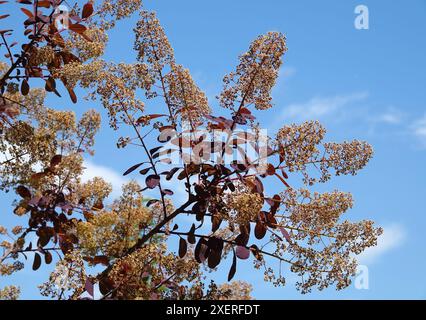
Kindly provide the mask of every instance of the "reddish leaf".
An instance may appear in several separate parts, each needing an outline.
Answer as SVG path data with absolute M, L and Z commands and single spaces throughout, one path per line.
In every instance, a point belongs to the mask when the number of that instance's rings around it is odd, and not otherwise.
M 149 151 L 150 154 L 152 155 L 162 148 L 162 146 L 160 146 L 155 148 L 154 148 Z
M 187 243 L 185 239 L 181 238 L 180 237 L 179 246 L 179 257 L 182 258 L 186 255 L 187 251 Z
M 140 174 L 143 175 L 147 174 L 152 168 L 150 167 L 148 168 L 146 168 L 139 171 Z
M 49 92 L 51 92 L 55 91 L 56 87 L 56 83 L 54 79 L 52 78 L 54 77 L 49 77 L 46 82 L 45 85 L 45 90 Z
M 206 253 L 208 261 L 208 264 L 209 268 L 216 268 L 219 264 L 220 263 L 223 249 L 223 245 L 224 243 L 222 239 L 215 237 L 210 237 L 207 243 L 208 248 Z
M 139 163 L 135 165 L 134 165 L 128 169 L 127 169 L 123 175 L 124 176 L 125 176 L 129 174 L 138 168 L 143 164 L 145 163 L 143 162 L 144 163 Z
M 266 234 L 267 229 L 265 225 L 259 219 L 256 223 L 255 230 L 255 237 L 260 240 L 263 239 Z
M 48 251 L 46 251 L 44 255 L 45 257 L 45 262 L 46 264 L 50 264 L 52 261 L 52 256 L 50 252 Z
M 151 175 L 146 178 L 146 184 L 149 189 L 153 189 L 157 187 L 160 183 L 160 176 L 156 175 Z
M 108 257 L 104 255 L 99 255 L 101 256 L 96 256 L 93 258 L 83 258 L 87 261 L 90 262 L 95 265 L 100 264 L 107 266 L 109 265 L 109 259 Z
M 34 17 L 33 13 L 29 10 L 25 8 L 21 8 L 21 11 L 30 18 L 34 18 Z
M 26 79 L 24 79 L 21 84 L 21 91 L 22 95 L 26 96 L 29 92 L 30 88 L 28 83 Z
M 106 278 L 105 279 L 101 279 L 99 282 L 99 289 L 101 294 L 103 295 L 107 295 L 113 289 L 112 282 L 112 281 Z
M 22 186 L 18 186 L 16 190 L 17 194 L 21 196 L 22 198 L 26 199 L 30 199 L 31 197 L 31 193 L 28 188 L 25 188 L 27 187 L 20 185 Z
M 52 158 L 50 162 L 50 166 L 53 167 L 54 167 L 60 164 L 62 160 L 62 155 L 56 155 L 53 157 Z
M 192 224 L 190 231 L 189 231 L 187 239 L 190 244 L 195 244 L 196 240 L 195 236 L 194 235 L 196 229 L 195 224 Z
M 73 103 L 77 103 L 77 97 L 73 89 L 67 86 L 66 87 L 68 92 L 71 99 Z
M 287 241 L 291 243 L 291 239 L 290 235 L 284 227 L 281 227 L 279 228 L 283 236 Z
M 38 1 L 38 6 L 40 7 L 49 8 L 51 3 L 49 2 L 51 1 L 44 0 L 42 1 Z
M 164 189 L 163 192 L 164 195 L 169 195 L 170 196 L 174 194 L 174 192 L 172 190 L 168 189 Z
M 212 215 L 211 219 L 212 223 L 212 232 L 214 232 L 218 230 L 219 229 L 223 219 L 218 215 Z
M 275 177 L 276 175 L 287 188 L 291 188 L 289 184 L 284 180 L 284 178 L 279 175 L 280 174 L 275 173 Z
M 85 287 L 86 292 L 91 296 L 94 297 L 94 284 L 88 279 L 90 278 L 86 278 Z
M 168 181 L 172 179 L 174 174 L 181 168 L 178 167 L 176 167 L 172 169 L 167 173 L 166 178 L 167 182 Z
M 274 175 L 275 173 L 275 167 L 271 164 L 269 163 L 267 167 L 266 173 L 268 174 L 266 175 Z
M 137 124 L 146 123 L 151 120 L 154 119 L 166 116 L 168 115 L 162 114 L 151 114 L 149 115 L 144 115 L 138 118 L 136 121 Z
M 4 15 L 0 15 L 0 19 L 4 19 L 10 16 L 11 15 L 8 14 Z
M 82 18 L 85 19 L 91 16 L 94 10 L 93 11 L 93 7 L 92 3 L 89 2 L 87 3 L 83 6 L 82 14 Z
M 245 260 L 249 258 L 250 254 L 250 250 L 245 247 L 241 246 L 237 246 L 236 251 L 236 256 L 240 259 Z
M 81 35 L 85 34 L 83 33 L 88 29 L 85 26 L 77 23 L 78 24 L 71 24 L 69 25 L 69 29 Z
M 198 263 L 201 263 L 205 261 L 205 254 L 207 247 L 207 242 L 204 238 L 200 238 L 195 248 L 194 255 L 195 258 Z
M 148 201 L 146 205 L 148 207 L 149 207 L 155 203 L 160 201 L 157 199 L 152 199 Z
M 102 210 L 104 207 L 103 203 L 101 199 L 98 199 L 98 201 L 96 201 L 92 207 L 92 210 Z
M 37 253 L 35 253 L 34 258 L 32 269 L 35 271 L 39 269 L 41 265 L 41 258 L 39 254 Z
M 228 278 L 228 282 L 232 280 L 236 272 L 236 267 L 237 261 L 235 252 L 234 250 L 233 261 L 231 267 L 229 271 Z
M 256 245 L 252 245 L 251 247 L 250 245 L 250 249 L 253 254 L 258 261 L 261 261 L 262 259 L 262 255 L 259 249 Z

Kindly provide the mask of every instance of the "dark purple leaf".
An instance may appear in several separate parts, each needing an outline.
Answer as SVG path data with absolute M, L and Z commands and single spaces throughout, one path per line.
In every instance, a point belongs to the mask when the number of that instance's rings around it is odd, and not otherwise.
M 172 190 L 168 189 L 164 189 L 163 192 L 164 195 L 169 195 L 170 196 L 174 194 L 174 192 Z
M 264 223 L 259 220 L 257 220 L 254 233 L 255 233 L 255 237 L 260 240 L 263 239 L 266 234 L 267 230 L 267 229 Z
M 200 263 L 204 262 L 206 258 L 205 255 L 207 247 L 207 242 L 204 238 L 200 238 L 195 248 L 194 255 L 195 258 L 198 263 Z
M 146 168 L 139 171 L 140 174 L 143 175 L 147 174 L 152 168 L 150 167 L 148 168 Z
M 237 246 L 236 251 L 236 255 L 239 259 L 243 260 L 247 260 L 249 258 L 250 254 L 250 250 L 245 247 L 241 246 Z
M 162 146 L 154 148 L 149 151 L 151 155 L 152 155 L 162 148 Z
M 157 199 L 152 199 L 148 201 L 146 205 L 148 207 L 149 207 L 155 203 L 160 201 Z
M 146 178 L 146 184 L 149 189 L 153 189 L 157 187 L 160 183 L 160 176 L 156 175 L 151 175 Z
M 180 237 L 179 246 L 179 257 L 182 258 L 186 255 L 187 251 L 187 243 L 185 239 L 181 238 Z
M 53 167 L 54 167 L 60 164 L 62 160 L 62 155 L 56 155 L 53 157 L 52 158 L 50 162 L 50 166 Z
M 195 236 L 194 235 L 196 229 L 195 224 L 192 224 L 190 231 L 189 231 L 187 239 L 190 244 L 195 244 L 196 240 Z
M 139 163 L 135 165 L 134 165 L 127 170 L 126 171 L 123 175 L 124 176 L 128 175 L 129 174 L 138 168 L 143 164 L 145 163 Z
M 41 258 L 39 254 L 37 253 L 36 252 L 34 256 L 34 260 L 33 264 L 32 269 L 35 271 L 39 269 L 41 265 Z
M 82 18 L 85 19 L 91 16 L 94 10 L 93 8 L 93 4 L 89 2 L 83 6 L 82 14 Z
M 17 194 L 21 196 L 22 198 L 27 199 L 31 198 L 31 192 L 26 187 L 21 185 L 22 186 L 18 186 L 16 190 Z
M 85 287 L 86 292 L 92 297 L 94 297 L 94 284 L 88 279 L 90 278 L 86 278 Z
M 279 228 L 283 236 L 287 241 L 291 243 L 291 239 L 290 235 L 284 227 L 281 227 Z
M 234 250 L 233 261 L 231 267 L 229 271 L 228 277 L 228 281 L 231 281 L 233 278 L 236 272 L 236 268 L 237 260 L 236 255 Z
M 47 251 L 44 253 L 45 257 L 45 262 L 46 264 L 50 264 L 52 261 L 52 256 L 50 252 L 48 251 Z

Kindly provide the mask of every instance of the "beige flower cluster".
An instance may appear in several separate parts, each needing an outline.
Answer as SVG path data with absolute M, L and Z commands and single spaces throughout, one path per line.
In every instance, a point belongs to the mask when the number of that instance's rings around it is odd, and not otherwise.
M 309 121 L 299 125 L 295 124 L 283 126 L 276 135 L 276 144 L 285 165 L 287 169 L 291 172 L 303 170 L 310 161 L 319 155 L 318 144 L 323 140 L 326 130 L 318 121 Z
M 271 108 L 272 104 L 271 91 L 277 79 L 279 69 L 282 63 L 282 57 L 287 50 L 286 45 L 286 39 L 283 34 L 276 32 L 270 32 L 265 35 L 259 36 L 251 45 L 248 51 L 240 56 L 240 64 L 237 66 L 236 71 L 229 74 L 224 78 L 224 89 L 219 97 L 222 106 L 228 108 L 235 109 L 241 106 L 254 105 L 256 109 L 263 110 Z
M 286 213 L 288 213 L 288 218 L 293 225 L 297 225 L 300 230 L 308 230 L 309 234 L 314 236 L 322 233 L 326 233 L 335 226 L 342 214 L 343 214 L 352 207 L 353 203 L 352 194 L 336 191 L 329 193 L 324 193 L 312 192 L 306 189 L 295 190 L 293 189 L 288 189 L 281 194 L 282 202 L 284 206 Z
M 226 199 L 225 201 L 227 210 L 229 210 L 228 214 L 226 218 L 231 224 L 234 223 L 240 225 L 244 225 L 250 222 L 255 221 L 258 215 L 262 208 L 263 204 L 263 200 L 261 196 L 257 193 L 253 193 L 249 191 L 241 191 L 239 192 L 231 193 L 226 195 Z
M 167 252 L 165 244 L 151 243 L 117 261 L 109 275 L 109 279 L 114 283 L 115 296 L 120 299 L 161 299 L 168 298 L 179 299 L 179 290 L 172 290 L 171 293 L 165 288 L 175 286 L 184 281 L 193 282 L 197 282 L 201 276 L 198 263 L 192 257 L 187 257 L 183 259 L 179 259 L 174 255 Z
M 328 168 L 333 168 L 336 175 L 345 175 L 350 174 L 355 175 L 360 170 L 365 167 L 373 155 L 373 150 L 370 144 L 363 141 L 354 140 L 350 142 L 336 143 L 325 143 L 324 145 L 326 156 L 322 159 L 320 164 L 321 170 L 324 174 Z
M 146 63 L 149 66 L 150 74 L 158 80 L 161 80 L 160 72 L 167 66 L 174 64 L 174 55 L 173 50 L 161 25 L 154 12 L 141 11 L 140 18 L 134 31 L 136 36 L 134 47 L 138 54 L 138 61 Z
M 323 143 L 323 141 L 326 131 L 322 125 L 317 121 L 309 121 L 301 124 L 286 125 L 279 130 L 273 143 L 276 148 L 281 158 L 283 167 L 290 172 L 301 172 L 304 177 L 304 183 L 308 185 L 312 185 L 316 182 L 325 182 L 330 180 L 332 171 L 336 175 L 345 175 L 350 174 L 354 175 L 368 163 L 373 154 L 373 149 L 368 143 L 356 140 L 350 142 L 336 143 Z M 318 171 L 320 177 L 314 177 Z
M 105 0 L 100 2 L 100 3 L 96 10 L 101 21 L 99 23 L 102 27 L 106 29 L 110 29 L 114 27 L 117 21 L 121 20 L 128 17 L 139 10 L 142 6 L 142 0 Z
M 0 300 L 18 300 L 21 292 L 20 288 L 12 285 L 13 286 L 7 286 L 2 289 L 0 289 Z
M 55 52 L 54 50 L 51 46 L 47 45 L 39 48 L 33 47 L 31 47 L 32 52 L 29 56 L 29 60 L 28 63 L 33 66 L 48 65 L 52 62 L 55 57 Z
M 106 45 L 108 41 L 108 36 L 103 29 L 100 28 L 95 25 L 89 25 L 87 30 L 84 33 L 85 37 L 84 37 L 77 33 L 70 33 L 69 39 L 67 39 L 66 44 L 66 48 L 76 54 L 80 61 L 81 62 L 85 62 L 91 59 L 101 57 L 104 53 Z M 86 40 L 90 39 L 91 41 Z
M 350 194 L 337 191 L 322 194 L 304 189 L 297 190 L 289 189 L 281 194 L 281 201 L 286 215 L 278 215 L 279 220 L 278 225 L 288 233 L 289 244 L 284 245 L 281 239 L 274 235 L 270 238 L 273 244 L 270 248 L 279 260 L 290 264 L 292 272 L 300 276 L 300 280 L 297 284 L 298 289 L 303 293 L 309 293 L 314 286 L 321 290 L 333 285 L 339 290 L 345 288 L 351 284 L 351 278 L 354 276 L 357 264 L 355 257 L 366 249 L 377 244 L 377 239 L 383 232 L 381 228 L 375 227 L 372 221 L 363 221 L 359 222 L 341 221 L 341 216 L 354 205 Z M 274 270 L 266 267 L 265 261 L 257 262 L 257 267 L 265 266 L 265 280 L 270 281 L 277 285 L 285 284 L 281 275 L 281 263 L 280 266 L 278 279 Z
M 186 121 L 192 124 L 192 127 L 197 127 L 197 123 L 204 121 L 206 115 L 210 114 L 210 108 L 205 94 L 195 84 L 188 70 L 183 68 L 182 66 L 173 64 L 169 73 L 165 77 L 164 81 L 167 87 L 167 92 L 168 102 L 174 115 L 180 114 L 183 121 Z
M 71 252 L 58 262 L 54 270 L 50 275 L 49 280 L 39 286 L 40 292 L 44 296 L 59 300 L 64 299 L 69 295 L 69 299 L 75 300 L 80 298 L 81 295 L 84 291 L 86 280 L 87 279 L 83 258 L 80 252 L 76 250 Z
M 249 283 L 241 281 L 233 281 L 233 282 L 221 284 L 218 288 L 223 294 L 218 297 L 219 300 L 250 300 L 252 299 L 251 294 L 253 287 Z
M 102 210 L 92 216 L 86 221 L 82 221 L 77 224 L 77 234 L 82 251 L 88 256 L 105 255 L 113 259 L 119 257 L 137 241 L 141 230 L 150 224 L 152 217 L 150 210 L 143 205 L 143 199 L 139 191 L 141 188 L 137 183 L 132 182 L 123 186 L 123 195 L 112 205 L 111 209 L 106 210 Z M 95 196 L 99 197 L 99 193 Z
M 211 111 L 206 96 L 195 83 L 187 69 L 180 65 L 176 64 L 173 51 L 168 39 L 155 14 L 149 12 L 143 11 L 135 29 L 136 38 L 134 47 L 138 54 L 138 61 L 147 64 L 148 71 L 154 81 L 153 89 L 159 88 L 157 92 L 149 90 L 146 94 L 148 98 L 153 98 L 157 96 L 162 96 L 169 110 L 169 114 L 173 121 L 179 118 L 183 121 L 189 122 L 193 128 Z

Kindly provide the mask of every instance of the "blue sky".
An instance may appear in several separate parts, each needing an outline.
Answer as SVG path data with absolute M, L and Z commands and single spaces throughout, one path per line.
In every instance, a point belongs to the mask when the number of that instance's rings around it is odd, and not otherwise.
M 288 286 L 276 289 L 263 281 L 263 273 L 254 271 L 250 263 L 240 263 L 236 278 L 251 281 L 254 287 L 253 297 L 260 299 L 426 299 L 426 266 L 425 239 L 426 211 L 424 201 L 426 194 L 425 178 L 426 140 L 426 2 L 422 0 L 400 1 L 295 1 L 271 0 L 257 1 L 239 0 L 195 1 L 147 0 L 144 5 L 151 10 L 155 10 L 174 48 L 177 61 L 189 69 L 199 86 L 205 90 L 213 107 L 218 107 L 214 97 L 221 91 L 221 78 L 235 67 L 238 55 L 246 50 L 250 42 L 258 35 L 272 30 L 283 32 L 287 37 L 288 52 L 285 56 L 280 78 L 273 93 L 275 109 L 255 114 L 267 130 L 274 131 L 284 124 L 312 119 L 321 121 L 327 128 L 327 141 L 342 141 L 356 138 L 370 141 L 376 153 L 368 167 L 355 177 L 340 177 L 322 188 L 329 190 L 337 189 L 353 192 L 356 207 L 347 214 L 352 220 L 373 219 L 386 230 L 377 247 L 366 252 L 360 262 L 369 268 L 369 290 L 357 290 L 352 286 L 339 293 L 333 288 L 303 296 L 294 289 L 294 277 L 288 272 Z M 87 160 L 87 177 L 98 174 L 110 178 L 117 190 L 125 180 L 120 174 L 137 160 L 138 150 L 116 151 L 114 139 L 119 136 L 105 125 L 104 131 L 97 136 L 96 155 Z M 133 18 L 120 22 L 110 36 L 106 57 L 115 61 L 134 62 L 136 56 L 131 50 L 133 43 L 132 29 L 137 19 L 137 14 Z M 39 298 L 35 287 L 48 276 L 48 270 L 34 275 L 29 266 L 13 279 L 0 279 L 0 284 L 19 283 L 23 285 L 23 298 Z M 371 24 L 369 30 L 354 29 L 355 7 L 360 4 L 368 5 Z M 50 103 L 60 102 L 64 109 L 73 107 L 79 115 L 90 106 L 101 111 L 101 105 L 85 102 L 75 106 L 65 99 L 59 100 L 49 96 Z M 214 276 L 225 282 L 229 265 L 224 265 Z

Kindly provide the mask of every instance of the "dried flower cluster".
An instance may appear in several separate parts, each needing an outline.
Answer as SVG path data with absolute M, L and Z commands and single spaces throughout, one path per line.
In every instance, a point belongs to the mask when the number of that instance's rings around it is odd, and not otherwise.
M 260 36 L 252 43 L 248 51 L 244 54 L 240 56 L 240 64 L 237 66 L 236 71 L 229 74 L 224 78 L 224 89 L 220 96 L 220 102 L 223 107 L 234 109 L 239 106 L 245 106 L 253 104 L 256 109 L 263 110 L 271 108 L 272 104 L 271 91 L 278 76 L 278 71 L 282 63 L 282 56 L 287 51 L 285 36 L 276 32 L 270 32 L 265 35 Z
M 325 182 L 331 179 L 332 175 L 330 171 L 334 170 L 335 175 L 345 175 L 349 174 L 354 175 L 366 165 L 373 155 L 372 147 L 368 143 L 355 140 L 351 142 L 335 143 L 323 143 L 326 131 L 322 125 L 316 121 L 310 121 L 298 125 L 294 124 L 289 126 L 285 126 L 278 131 L 274 143 L 281 154 L 281 158 L 284 168 L 290 172 L 301 171 L 304 176 L 304 182 L 309 185 L 313 185 L 316 182 Z M 312 177 L 308 167 L 314 167 L 320 173 L 320 177 Z

